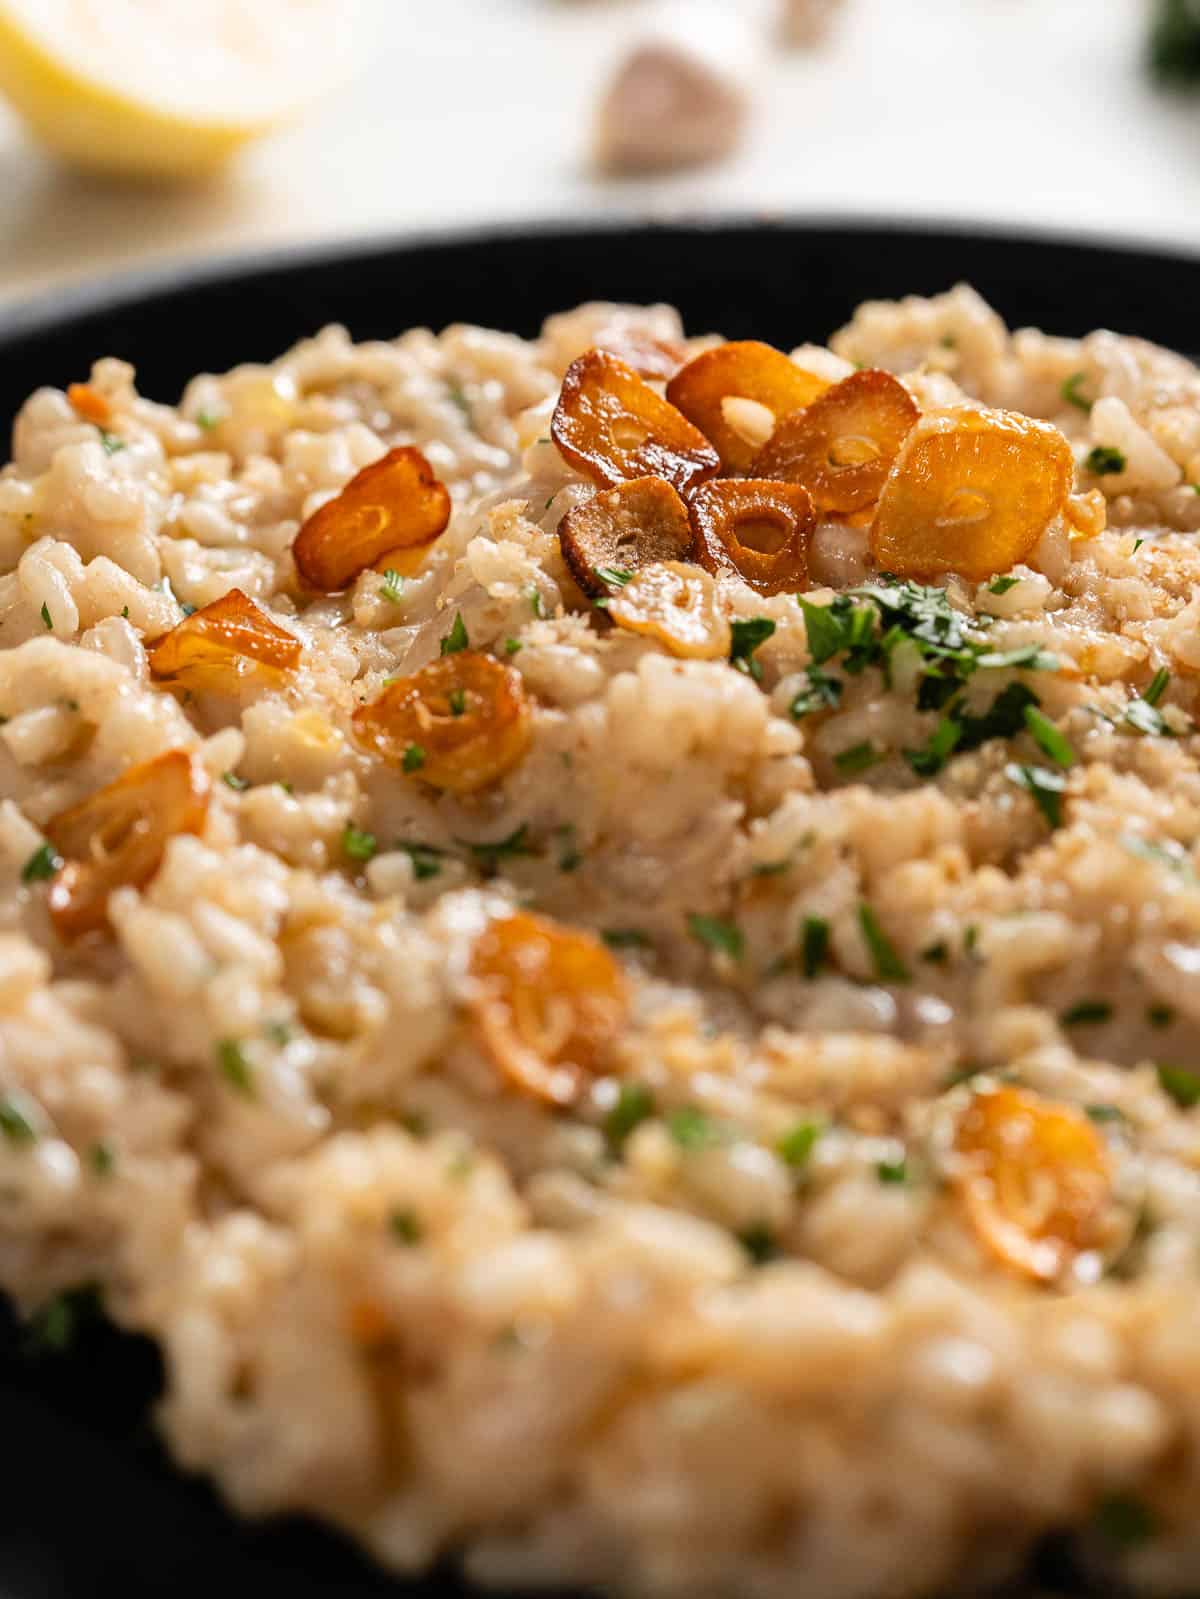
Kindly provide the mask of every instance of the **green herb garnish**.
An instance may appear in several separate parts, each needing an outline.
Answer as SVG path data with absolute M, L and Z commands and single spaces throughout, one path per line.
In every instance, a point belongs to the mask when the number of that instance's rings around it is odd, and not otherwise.
M 469 640 L 467 630 L 461 612 L 456 612 L 455 619 L 449 632 L 441 641 L 440 648 L 440 653 L 443 657 L 469 649 Z
M 807 915 L 803 920 L 801 928 L 801 960 L 804 976 L 809 979 L 814 978 L 827 959 L 830 931 L 827 919 Z
M 861 931 L 871 956 L 877 977 L 883 982 L 907 983 L 911 981 L 911 974 L 882 929 L 873 908 L 864 901 L 858 905 L 858 919 Z
M 466 697 L 465 690 L 459 688 L 450 691 L 447 697 L 449 708 L 453 717 L 461 717 L 466 711 Z
M 477 865 L 490 872 L 494 872 L 501 861 L 508 858 L 533 856 L 534 852 L 527 839 L 528 824 L 522 824 L 505 838 L 494 842 L 475 843 L 463 840 L 457 841 L 469 850 Z
M 603 1128 L 607 1141 L 612 1148 L 619 1151 L 635 1128 L 655 1114 L 655 1103 L 653 1094 L 646 1085 L 636 1082 L 622 1082 L 616 1101 L 605 1115 Z
M 1065 402 L 1086 413 L 1090 413 L 1093 403 L 1082 396 L 1079 392 L 1079 386 L 1086 378 L 1087 374 L 1082 371 L 1071 374 L 1061 385 L 1060 393 L 1061 397 Z
M 1024 722 L 1030 735 L 1041 750 L 1060 767 L 1068 769 L 1075 764 L 1076 756 L 1070 742 L 1040 710 L 1030 705 L 1024 709 Z
M 1181 1108 L 1189 1108 L 1200 1102 L 1200 1076 L 1186 1069 L 1167 1064 L 1159 1063 L 1156 1068 L 1160 1086 Z
M 404 577 L 395 569 L 389 568 L 385 570 L 380 588 L 381 595 L 388 601 L 395 604 L 401 602 L 404 583 Z
M 742 958 L 744 951 L 744 935 L 734 922 L 725 919 L 699 914 L 690 914 L 687 919 L 688 930 L 692 937 L 716 953 L 723 953 L 736 961 Z
M 63 861 L 52 844 L 47 841 L 31 854 L 21 869 L 21 880 L 25 883 L 48 880 L 62 867 Z
M 1126 471 L 1127 463 L 1125 455 L 1118 449 L 1107 446 L 1097 446 L 1089 452 L 1083 463 L 1086 470 L 1093 475 L 1100 476 L 1118 474 Z
M 1066 1027 L 1081 1025 L 1095 1025 L 1102 1024 L 1110 1020 L 1113 1014 L 1113 1008 L 1110 1003 L 1100 1000 L 1081 1000 L 1060 1015 L 1061 1024 Z
M 234 792 L 242 792 L 250 786 L 249 780 L 229 770 L 222 773 L 221 781 Z
M 376 854 L 378 845 L 375 835 L 358 827 L 352 823 L 348 823 L 344 829 L 341 841 L 343 852 L 349 859 L 359 862 L 367 862 Z
M 43 602 L 40 611 L 40 615 L 44 625 L 47 630 L 53 630 L 53 621 L 47 603 Z
M 11 1144 L 19 1146 L 35 1143 L 38 1136 L 35 1109 L 21 1096 L 11 1094 L 0 1098 L 0 1134 Z
M 651 938 L 639 928 L 613 928 L 602 930 L 601 935 L 603 942 L 610 948 L 617 950 L 635 948 L 653 948 Z
M 777 1146 L 777 1152 L 787 1165 L 795 1170 L 806 1166 L 816 1145 L 824 1131 L 823 1124 L 810 1120 L 800 1122 L 784 1135 Z
M 217 1064 L 221 1073 L 236 1091 L 248 1097 L 252 1096 L 254 1091 L 252 1069 L 239 1040 L 227 1038 L 219 1041 L 216 1047 Z
M 388 1230 L 395 1240 L 409 1247 L 414 1246 L 420 1241 L 423 1235 L 423 1228 L 419 1218 L 411 1208 L 405 1207 L 393 1210 L 388 1217 Z
M 1005 767 L 1005 776 L 1015 784 L 1029 792 L 1051 828 L 1057 828 L 1062 823 L 1062 796 L 1068 782 L 1064 774 L 1041 767 L 1011 763 Z
M 1171 1026 L 1176 1018 L 1176 1012 L 1174 1008 L 1162 1003 L 1154 1003 L 1147 1006 L 1145 1014 L 1147 1023 L 1158 1030 Z
M 115 1154 L 111 1146 L 101 1141 L 93 1144 L 88 1151 L 88 1161 L 94 1174 L 98 1177 L 106 1177 L 112 1174 L 115 1168 L 116 1160 Z
M 869 769 L 877 764 L 885 757 L 869 740 L 855 745 L 833 757 L 833 763 L 838 770 L 846 775 L 855 775 Z
M 1022 580 L 1012 575 L 1002 575 L 992 579 L 988 586 L 988 592 L 997 596 L 1001 596 L 1007 593 Z
M 902 1159 L 895 1162 L 880 1162 L 876 1164 L 876 1174 L 879 1181 L 886 1185 L 905 1185 L 909 1179 L 909 1173 L 906 1160 Z
M 127 447 L 125 441 L 114 434 L 98 427 L 100 441 L 105 451 L 110 457 L 123 450 Z
M 735 619 L 730 623 L 732 641 L 729 658 L 732 665 L 756 681 L 762 681 L 762 667 L 755 657 L 755 651 L 776 632 L 776 622 L 764 616 L 745 619 Z
M 682 1107 L 669 1113 L 666 1119 L 666 1126 L 671 1137 L 679 1147 L 690 1152 L 711 1147 L 720 1141 L 720 1131 L 706 1114 L 694 1107 Z
M 407 773 L 419 771 L 424 765 L 426 760 L 426 750 L 421 746 L 415 743 L 407 746 L 402 759 L 402 770 Z

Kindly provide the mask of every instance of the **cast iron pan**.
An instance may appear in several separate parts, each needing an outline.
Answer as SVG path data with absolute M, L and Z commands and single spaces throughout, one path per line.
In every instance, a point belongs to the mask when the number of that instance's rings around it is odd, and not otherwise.
M 1009 322 L 1073 334 L 1105 325 L 1185 350 L 1200 350 L 1198 262 L 1189 258 L 1101 244 L 898 227 L 747 221 L 733 223 L 550 230 L 376 245 L 352 251 L 296 253 L 167 272 L 55 295 L 0 315 L 0 435 L 34 387 L 83 379 L 96 356 L 115 354 L 135 363 L 143 393 L 171 401 L 191 374 L 270 357 L 330 320 L 344 322 L 357 338 L 389 337 L 410 326 L 469 321 L 532 335 L 545 314 L 591 298 L 670 301 L 682 307 L 688 327 L 788 345 L 827 337 L 863 299 L 939 291 L 962 279 L 972 282 Z M 450 1568 L 417 1585 L 388 1581 L 333 1534 L 294 1519 L 251 1528 L 234 1522 L 207 1487 L 168 1465 L 148 1422 L 162 1372 L 152 1346 L 90 1321 L 67 1351 L 35 1350 L 0 1306 L 0 1599 L 138 1599 L 195 1592 L 284 1594 L 289 1599 L 360 1599 L 387 1594 L 412 1599 L 451 1599 L 464 1591 Z M 1039 1556 L 1030 1587 L 1086 1591 L 1053 1540 Z

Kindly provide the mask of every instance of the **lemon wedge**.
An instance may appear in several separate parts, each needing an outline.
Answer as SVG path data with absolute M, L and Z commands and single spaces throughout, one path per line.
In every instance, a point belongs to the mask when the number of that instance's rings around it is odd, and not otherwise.
M 108 173 L 164 177 L 195 175 L 215 168 L 248 141 L 289 120 L 344 78 L 351 64 L 359 7 L 355 0 L 0 0 L 0 89 L 43 142 L 71 164 Z

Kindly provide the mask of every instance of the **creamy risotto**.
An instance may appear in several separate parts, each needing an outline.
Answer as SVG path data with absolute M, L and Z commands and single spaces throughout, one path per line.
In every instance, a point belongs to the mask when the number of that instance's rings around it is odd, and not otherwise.
M 335 326 L 270 364 L 192 380 L 177 407 L 142 398 L 119 360 L 27 401 L 0 486 L 0 1286 L 33 1314 L 82 1283 L 98 1283 L 108 1315 L 161 1345 L 168 1375 L 158 1420 L 177 1459 L 212 1476 L 239 1512 L 309 1511 L 340 1525 L 401 1573 L 455 1552 L 484 1584 L 595 1583 L 644 1594 L 877 1599 L 1003 1579 L 1045 1533 L 1066 1534 L 1083 1569 L 1158 1594 L 1200 1585 L 1200 877 L 1200 747 L 1193 726 L 1200 661 L 1200 373 L 1178 355 L 1103 331 L 1078 341 L 1007 329 L 970 289 L 862 309 L 826 348 L 688 339 L 670 309 L 592 305 L 550 319 L 534 342 L 468 326 L 357 345 Z

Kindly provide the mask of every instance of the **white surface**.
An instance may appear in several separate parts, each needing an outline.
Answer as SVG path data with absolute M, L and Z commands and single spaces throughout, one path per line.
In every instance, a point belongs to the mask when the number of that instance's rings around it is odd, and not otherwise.
M 640 0 L 378 0 L 377 19 L 357 83 L 293 130 L 252 151 L 229 176 L 201 188 L 174 191 L 103 185 L 58 171 L 25 143 L 17 126 L 0 112 L 0 298 L 29 294 L 59 281 L 171 256 L 197 257 L 265 244 L 504 220 L 754 209 L 990 221 L 1092 231 L 1200 247 L 1200 97 L 1176 98 L 1153 91 L 1141 67 L 1147 0 L 849 0 L 836 35 L 822 51 L 775 55 L 761 79 L 756 122 L 743 153 L 724 167 L 665 180 L 601 183 L 587 171 L 590 110 L 619 45 L 639 28 Z

